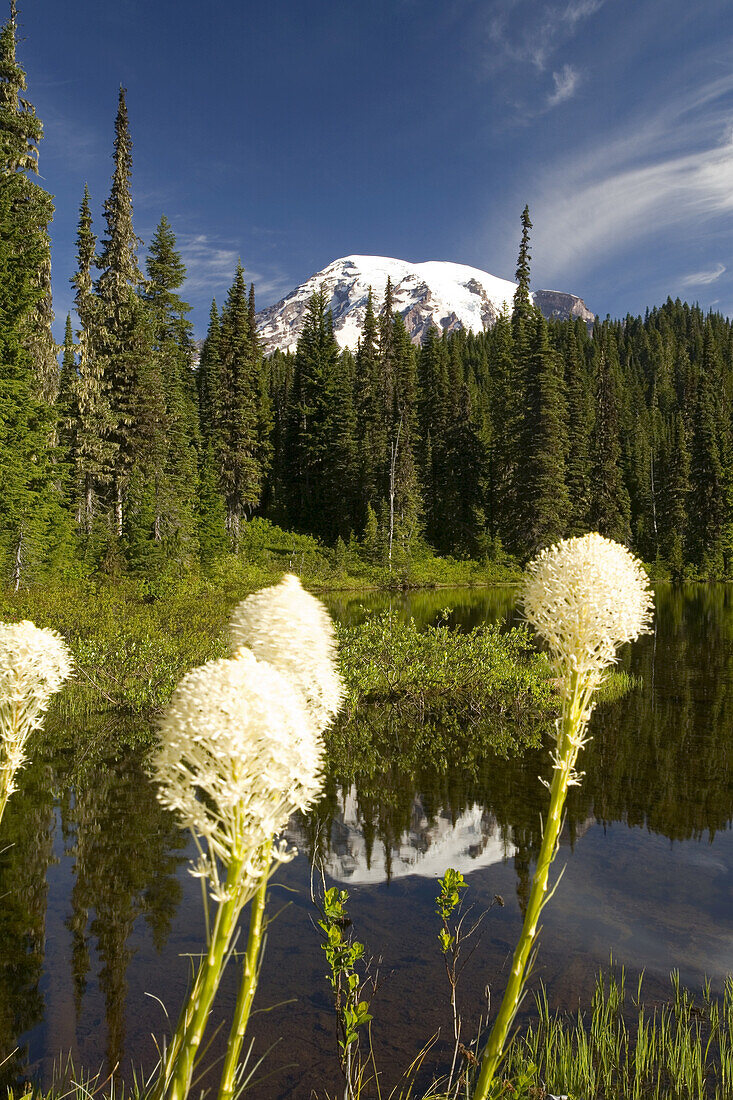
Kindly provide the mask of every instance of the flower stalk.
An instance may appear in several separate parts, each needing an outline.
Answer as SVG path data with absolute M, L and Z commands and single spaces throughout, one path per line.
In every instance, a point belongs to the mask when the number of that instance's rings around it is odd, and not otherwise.
M 509 979 L 499 1011 L 488 1040 L 475 1090 L 474 1100 L 484 1100 L 488 1095 L 503 1056 L 508 1036 L 521 1001 L 530 966 L 532 950 L 538 936 L 540 916 L 546 902 L 550 867 L 557 851 L 567 793 L 574 779 L 576 763 L 587 719 L 590 697 L 587 683 L 582 684 L 576 673 L 574 686 L 564 706 L 558 750 L 550 792 L 550 804 L 521 934 L 514 953 Z
M 263 926 L 268 878 L 264 877 L 252 901 L 248 941 L 243 964 L 242 976 L 230 1032 L 219 1091 L 218 1100 L 232 1100 L 235 1090 L 239 1060 L 258 980 L 260 956 L 263 945 Z
M 602 682 L 605 671 L 615 661 L 618 647 L 648 631 L 653 601 L 642 565 L 622 546 L 595 533 L 567 540 L 543 552 L 527 566 L 523 595 L 525 614 L 548 644 L 561 689 L 562 712 L 556 726 L 556 744 L 552 754 L 553 778 L 549 784 L 550 802 L 522 929 L 513 957 L 508 983 L 485 1049 L 472 1100 L 487 1100 L 497 1075 L 530 969 L 542 911 L 546 903 L 550 868 L 557 851 L 568 789 L 582 780 L 576 769 L 578 754 L 586 742 L 586 731 L 593 707 L 593 696 Z

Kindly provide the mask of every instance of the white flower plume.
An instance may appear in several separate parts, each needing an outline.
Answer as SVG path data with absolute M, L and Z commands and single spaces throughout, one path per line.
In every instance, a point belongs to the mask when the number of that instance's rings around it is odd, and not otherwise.
M 236 607 L 230 621 L 230 641 L 236 658 L 241 647 L 248 647 L 258 658 L 268 661 L 288 677 L 303 693 L 319 728 L 323 729 L 337 712 L 343 699 L 344 689 L 336 664 L 334 628 L 329 615 L 321 602 L 304 590 L 296 576 L 287 574 L 280 584 L 250 595 Z
M 3 802 L 16 789 L 14 778 L 26 760 L 25 747 L 29 734 L 40 726 L 50 699 L 72 672 L 73 662 L 66 643 L 58 633 L 52 630 L 39 628 L 27 620 L 14 624 L 0 623 L 0 734 L 2 753 L 0 760 L 0 792 Z
M 228 868 L 235 862 L 242 863 L 237 892 L 246 898 L 255 890 L 270 861 L 269 844 L 274 834 L 281 830 L 294 810 L 308 808 L 320 791 L 323 744 L 301 692 L 278 670 L 246 649 L 240 649 L 235 660 L 219 659 L 191 671 L 179 682 L 160 728 L 160 746 L 153 760 L 153 771 L 159 786 L 158 798 L 168 808 L 177 812 L 206 847 L 194 872 L 209 877 L 213 895 L 221 900 L 226 894 L 218 873 L 218 860 Z M 274 853 L 277 860 L 288 858 L 282 847 Z
M 525 615 L 547 642 L 561 671 L 571 669 L 583 676 L 589 675 L 597 682 L 605 668 L 615 662 L 617 648 L 650 630 L 653 598 L 643 566 L 624 546 L 595 532 L 584 536 L 565 540 L 542 552 L 527 566 L 522 595 Z

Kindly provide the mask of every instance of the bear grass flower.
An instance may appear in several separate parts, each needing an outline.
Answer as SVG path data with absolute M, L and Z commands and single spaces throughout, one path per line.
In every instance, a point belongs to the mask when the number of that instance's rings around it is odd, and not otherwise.
M 239 918 L 248 899 L 253 898 L 242 976 L 219 1089 L 218 1100 L 231 1100 L 239 1086 L 239 1057 L 257 983 L 267 883 L 273 868 L 293 855 L 277 837 L 294 811 L 308 809 L 321 790 L 324 746 L 321 733 L 339 708 L 344 692 L 336 661 L 333 625 L 322 604 L 303 590 L 296 576 L 287 576 L 282 583 L 248 597 L 236 608 L 230 624 L 231 658 L 212 661 L 182 677 L 159 728 L 160 743 L 152 765 L 160 800 L 192 829 L 200 856 L 192 871 L 201 877 L 206 902 L 205 879 L 217 906 L 214 923 L 207 935 L 207 949 L 174 1034 L 166 1050 L 152 1100 L 184 1100 L 189 1095 L 195 1061 L 226 960 L 233 950 Z
M 319 727 L 323 729 L 338 711 L 344 696 L 344 690 L 335 659 L 335 634 L 330 616 L 321 603 L 302 588 L 299 578 L 289 573 L 280 583 L 249 596 L 237 606 L 230 620 L 229 638 L 235 657 L 241 647 L 247 647 L 260 659 L 268 661 L 288 677 L 302 691 Z
M 160 802 L 179 815 L 199 840 L 206 843 L 194 872 L 207 877 L 216 900 L 226 900 L 228 887 L 221 882 L 218 868 L 244 858 L 243 870 L 235 888 L 247 898 L 256 888 L 263 874 L 262 851 L 273 835 L 284 827 L 293 811 L 307 809 L 320 791 L 323 743 L 301 693 L 272 665 L 258 659 L 248 650 L 240 649 L 235 659 L 213 660 L 185 675 L 175 690 L 168 710 L 159 727 L 160 747 L 152 763 Z
M 543 551 L 527 566 L 523 588 L 523 604 L 526 617 L 549 644 L 558 671 L 561 675 L 569 668 L 576 670 L 581 677 L 599 675 L 616 660 L 617 648 L 650 630 L 653 599 L 647 576 L 640 562 L 623 546 L 596 533 L 569 539 Z
M 16 623 L 0 623 L 0 819 L 10 795 L 16 790 L 15 776 L 26 761 L 26 746 L 30 733 L 40 727 L 51 696 L 56 693 L 72 672 L 73 662 L 67 646 L 61 635 L 52 630 L 39 628 L 28 620 Z
M 525 615 L 549 645 L 558 680 L 563 712 L 556 724 L 556 744 L 552 754 L 553 776 L 551 784 L 543 780 L 550 790 L 550 803 L 522 927 L 503 999 L 488 1039 L 474 1093 L 474 1100 L 486 1100 L 493 1086 L 528 975 L 541 912 L 546 902 L 550 867 L 557 850 L 568 788 L 582 780 L 575 767 L 593 707 L 593 696 L 602 681 L 605 670 L 616 661 L 618 647 L 650 631 L 653 599 L 643 567 L 624 546 L 595 533 L 562 541 L 539 554 L 526 568 L 522 596 Z

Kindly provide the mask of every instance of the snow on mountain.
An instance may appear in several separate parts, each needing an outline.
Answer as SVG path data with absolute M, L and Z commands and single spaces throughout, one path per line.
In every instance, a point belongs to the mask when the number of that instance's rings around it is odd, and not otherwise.
M 476 332 L 491 327 L 502 310 L 511 306 L 516 284 L 469 266 L 443 261 L 412 263 L 394 258 L 354 255 L 336 260 L 308 279 L 280 301 L 257 313 L 257 330 L 265 352 L 295 350 L 311 295 L 321 286 L 325 288 L 333 315 L 335 336 L 340 346 L 355 350 L 362 329 L 369 288 L 372 292 L 376 311 L 380 307 L 388 276 L 393 284 L 395 310 L 400 313 L 414 342 L 420 341 L 430 325 L 450 331 L 461 328 Z M 579 297 L 562 292 L 540 290 L 532 296 L 545 317 L 580 317 L 588 323 L 595 318 Z

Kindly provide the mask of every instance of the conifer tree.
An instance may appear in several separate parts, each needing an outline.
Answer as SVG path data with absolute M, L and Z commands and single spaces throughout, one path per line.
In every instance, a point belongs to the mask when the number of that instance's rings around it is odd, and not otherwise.
M 665 465 L 666 475 L 661 494 L 661 543 L 663 555 L 670 566 L 674 580 L 684 579 L 687 556 L 688 506 L 688 495 L 690 491 L 690 457 L 683 415 L 678 410 L 674 416 L 670 432 Z
M 505 312 L 498 317 L 491 335 L 491 361 L 488 398 L 491 421 L 491 442 L 487 475 L 487 519 L 491 536 L 507 546 L 513 543 L 517 510 L 515 494 L 519 486 L 517 473 L 520 463 L 520 426 L 522 411 L 520 404 L 521 394 L 516 384 L 512 329 L 510 318 Z
M 689 528 L 690 550 L 692 562 L 701 577 L 707 579 L 718 579 L 725 575 L 727 530 L 730 520 L 727 487 L 727 474 L 724 463 L 726 442 L 721 404 L 721 362 L 709 319 L 704 326 L 704 341 L 699 371 L 691 456 L 691 495 L 695 505 Z
M 360 427 L 359 453 L 361 514 L 358 525 L 361 529 L 366 519 L 366 509 L 369 504 L 377 513 L 386 495 L 386 471 L 388 460 L 388 439 L 391 426 L 391 408 L 387 412 L 385 391 L 380 350 L 379 327 L 374 310 L 372 292 L 370 288 L 368 295 L 364 322 L 357 352 L 355 365 L 358 419 Z M 385 339 L 385 349 L 388 343 Z
M 271 441 L 272 457 L 269 475 L 265 484 L 262 503 L 265 514 L 283 527 L 290 523 L 289 507 L 291 496 L 288 480 L 288 447 L 290 406 L 293 377 L 293 354 L 276 350 L 263 362 L 266 370 L 272 424 Z
M 153 335 L 148 313 L 139 296 L 142 280 L 137 257 L 138 240 L 134 231 L 131 187 L 132 153 L 125 90 L 121 87 L 115 124 L 113 187 L 104 207 L 107 234 L 101 245 L 93 328 L 90 335 L 91 353 L 101 359 L 105 389 L 108 395 L 112 426 L 109 437 L 112 453 L 111 500 L 114 533 L 120 538 L 123 533 L 126 496 L 133 471 L 135 476 L 138 518 L 133 521 L 147 526 L 151 508 L 140 503 L 151 472 L 160 468 L 165 458 L 165 394 L 160 362 L 152 352 Z
M 0 520 L 0 570 L 16 590 L 29 573 L 41 563 L 50 525 L 57 516 L 60 503 L 52 462 L 55 415 L 50 403 L 58 387 L 58 369 L 50 334 L 50 271 L 48 225 L 54 212 L 50 197 L 33 178 L 38 169 L 38 143 L 42 136 L 42 125 L 25 96 L 26 77 L 16 58 L 17 11 L 13 0 L 9 19 L 0 32 L 0 266 Z
M 486 552 L 485 478 L 488 464 L 486 448 L 480 422 L 475 413 L 468 385 L 464 381 L 460 388 L 454 414 L 448 426 L 445 441 L 444 475 L 445 481 L 442 504 L 445 524 L 444 534 L 437 546 L 444 552 L 456 552 L 465 557 L 480 557 Z
M 288 441 L 288 478 L 291 489 L 291 516 L 296 527 L 330 539 L 337 535 L 341 488 L 334 476 L 334 419 L 333 415 L 338 349 L 333 333 L 333 325 L 325 291 L 322 286 L 311 297 L 296 351 L 290 405 Z
M 212 301 L 207 334 L 202 347 L 196 375 L 201 443 L 199 455 L 199 495 L 197 507 L 197 529 L 201 560 L 205 564 L 224 551 L 228 543 L 227 528 L 227 513 L 220 475 L 220 461 L 224 452 L 222 375 L 220 356 L 220 321 L 216 302 Z
M 394 297 L 391 279 L 388 275 L 382 307 L 379 314 L 378 331 L 378 341 L 382 395 L 382 407 L 385 424 L 385 432 L 387 439 L 391 440 L 394 435 L 396 372 L 393 317 L 394 313 Z
M 579 332 L 577 326 L 571 323 L 568 328 L 563 350 L 565 381 L 567 440 L 567 449 L 565 461 L 565 476 L 569 505 L 569 512 L 566 530 L 569 537 L 585 534 L 589 529 L 589 513 L 591 490 L 590 436 L 591 432 L 592 397 L 585 361 L 579 346 Z
M 591 527 L 605 536 L 627 544 L 630 538 L 630 501 L 623 473 L 619 432 L 618 367 L 615 345 L 609 333 L 608 325 L 604 322 L 599 333 L 594 333 L 595 382 L 595 420 L 592 441 L 592 496 L 589 516 Z
M 532 318 L 533 308 L 530 292 L 530 231 L 532 227 L 528 206 L 526 205 L 521 216 L 522 232 L 515 277 L 517 281 L 517 287 L 514 294 L 512 315 L 515 328 L 515 336 L 524 323 Z
M 222 314 L 219 341 L 221 417 L 217 441 L 219 476 L 227 507 L 227 526 L 234 551 L 238 550 L 241 524 L 259 504 L 270 457 L 268 399 L 261 360 L 258 354 L 255 334 L 251 331 L 249 317 L 249 301 L 242 267 L 240 262 Z
M 103 367 L 103 358 L 98 345 L 98 305 L 94 292 L 91 270 L 95 261 L 96 239 L 93 231 L 89 192 L 86 184 L 79 216 L 77 235 L 77 271 L 71 280 L 75 293 L 75 308 L 81 326 L 78 335 L 78 360 L 73 404 L 77 415 L 74 446 L 71 456 L 74 467 L 73 507 L 79 528 L 87 538 L 91 535 L 93 526 L 113 477 L 113 465 L 116 449 L 113 439 L 113 423 L 107 382 Z
M 390 534 L 393 557 L 395 544 L 402 559 L 407 555 L 420 532 L 423 507 L 417 457 L 419 444 L 418 391 L 416 357 L 401 316 L 395 312 L 392 318 L 392 333 L 391 342 L 394 365 L 394 408 L 390 446 L 390 470 L 389 485 L 391 517 Z
M 214 443 L 216 449 L 222 422 L 222 387 L 220 354 L 220 321 L 215 299 L 211 306 L 207 335 L 204 341 L 196 374 L 201 434 L 204 443 Z
M 447 376 L 446 345 L 434 326 L 430 326 L 420 349 L 418 371 L 420 393 L 419 408 L 420 435 L 422 440 L 421 455 L 422 482 L 424 489 L 426 532 L 428 540 L 436 546 L 446 538 L 445 517 L 445 462 L 446 438 L 450 417 Z
M 175 236 L 167 219 L 163 216 L 151 241 L 146 266 L 148 279 L 143 296 L 148 305 L 153 334 L 153 350 L 162 376 L 165 400 L 165 449 L 161 466 L 152 471 L 155 485 L 153 535 L 154 541 L 164 541 L 166 555 L 184 563 L 194 550 L 195 503 L 197 487 L 199 433 L 196 385 L 192 368 L 193 355 L 192 326 L 187 316 L 191 308 L 177 293 L 186 278 L 185 266 L 176 248 Z
M 565 403 L 560 363 L 549 342 L 547 324 L 538 310 L 534 317 L 534 331 L 528 358 L 525 413 L 521 427 L 523 462 L 517 496 L 518 512 L 518 538 L 516 543 L 523 555 L 532 556 L 540 549 L 555 542 L 565 534 L 570 507 L 565 479 Z
M 76 351 L 71 316 L 67 313 L 58 394 L 56 403 L 57 415 L 57 442 L 59 451 L 66 469 L 66 474 L 73 480 L 74 463 L 77 450 L 77 433 L 79 421 L 77 393 Z
M 53 313 L 51 294 L 51 259 L 48 227 L 53 215 L 52 198 L 30 177 L 38 175 L 38 144 L 43 135 L 43 128 L 33 106 L 25 97 L 26 77 L 16 58 L 18 23 L 16 1 L 10 0 L 10 18 L 3 28 L 0 39 L 0 160 L 9 188 L 6 200 L 11 204 L 10 221 L 2 223 L 9 229 L 22 218 L 25 233 L 16 239 L 15 275 L 23 267 L 30 304 L 18 321 L 21 346 L 29 354 L 41 396 L 48 405 L 55 400 L 58 389 L 57 347 L 52 335 Z

